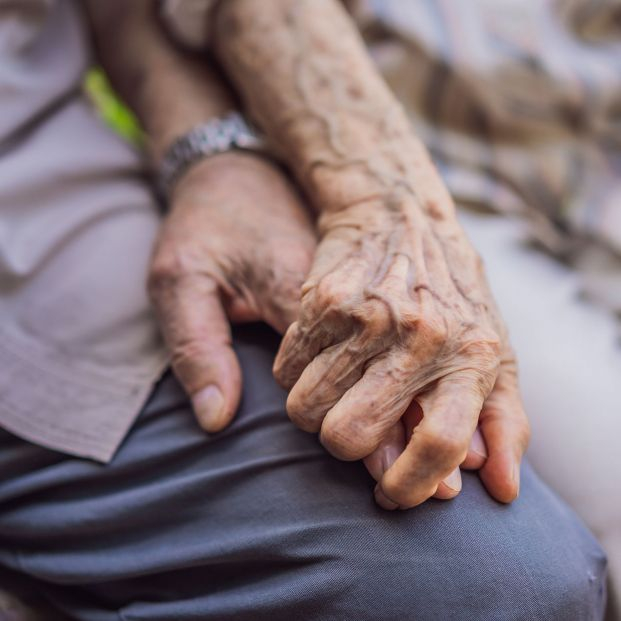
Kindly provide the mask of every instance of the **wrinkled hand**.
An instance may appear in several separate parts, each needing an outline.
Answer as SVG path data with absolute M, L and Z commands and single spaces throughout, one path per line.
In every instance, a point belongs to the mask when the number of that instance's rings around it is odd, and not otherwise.
M 241 371 L 231 344 L 230 323 L 263 320 L 282 334 L 297 316 L 301 286 L 308 272 L 316 244 L 313 225 L 300 199 L 280 170 L 272 164 L 256 156 L 232 152 L 210 158 L 194 166 L 176 185 L 170 213 L 166 218 L 151 262 L 149 288 L 163 334 L 171 353 L 173 370 L 191 398 L 199 422 L 206 431 L 215 432 L 227 426 L 236 411 L 241 391 Z
M 322 215 L 319 224 L 321 240 L 303 294 L 300 317 L 287 331 L 275 363 L 275 375 L 282 385 L 291 389 L 287 404 L 289 416 L 304 430 L 320 433 L 322 444 L 336 457 L 350 461 L 367 457 L 367 466 L 378 481 L 375 493 L 377 502 L 386 508 L 410 508 L 433 496 L 447 499 L 460 491 L 459 466 L 481 468 L 481 478 L 492 496 L 507 503 L 516 497 L 519 487 L 519 464 L 528 439 L 528 427 L 518 391 L 515 359 L 485 279 L 482 264 L 453 215 L 448 217 L 431 202 L 424 210 L 411 194 L 405 193 L 371 199 Z

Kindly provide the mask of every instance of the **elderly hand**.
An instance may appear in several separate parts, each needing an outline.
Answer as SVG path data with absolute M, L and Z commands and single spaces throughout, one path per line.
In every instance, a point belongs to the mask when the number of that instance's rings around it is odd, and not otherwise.
M 490 494 L 504 503 L 514 499 L 519 490 L 519 464 L 528 439 L 528 428 L 517 385 L 515 360 L 487 285 L 481 261 L 449 209 L 440 209 L 432 201 L 423 206 L 410 192 L 395 193 L 360 201 L 335 211 L 323 212 L 319 224 L 321 239 L 308 280 L 304 283 L 300 318 L 287 331 L 275 363 L 276 378 L 291 391 L 287 403 L 289 415 L 304 431 L 319 432 L 323 445 L 339 459 L 354 460 L 367 457 L 367 466 L 378 481 L 375 493 L 377 502 L 386 508 L 412 507 L 432 496 L 447 498 L 459 492 L 459 466 L 482 467 L 481 476 Z
M 299 197 L 276 166 L 254 155 L 231 152 L 210 158 L 192 167 L 176 186 L 170 212 L 163 224 L 150 267 L 149 289 L 166 342 L 171 352 L 173 370 L 191 398 L 199 422 L 206 431 L 215 432 L 227 426 L 236 411 L 241 389 L 240 367 L 232 348 L 229 323 L 263 320 L 282 333 L 297 316 L 300 287 L 308 272 L 316 244 L 313 225 Z

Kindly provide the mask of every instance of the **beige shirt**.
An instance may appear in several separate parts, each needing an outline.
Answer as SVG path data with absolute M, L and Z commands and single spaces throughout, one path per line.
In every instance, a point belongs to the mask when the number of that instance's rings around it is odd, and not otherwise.
M 156 206 L 144 180 L 140 156 L 102 124 L 83 96 L 79 87 L 90 57 L 85 25 L 78 5 L 70 0 L 0 0 L 0 425 L 21 437 L 48 447 L 103 461 L 112 458 L 167 360 L 144 292 L 147 263 L 159 220 Z

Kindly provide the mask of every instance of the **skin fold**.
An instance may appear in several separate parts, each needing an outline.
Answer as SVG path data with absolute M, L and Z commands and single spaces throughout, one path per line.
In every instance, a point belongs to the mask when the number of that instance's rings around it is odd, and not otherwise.
M 148 286 L 176 374 L 191 398 L 200 424 L 210 433 L 222 429 L 233 417 L 240 396 L 241 372 L 230 343 L 230 322 L 263 320 L 285 335 L 273 369 L 277 380 L 290 391 L 287 407 L 290 418 L 303 429 L 318 434 L 326 449 L 340 459 L 362 459 L 378 483 L 374 497 L 383 508 L 409 508 L 431 497 L 451 498 L 461 489 L 459 468 L 477 468 L 490 494 L 502 502 L 511 502 L 519 490 L 519 463 L 528 439 L 528 426 L 519 395 L 516 365 L 506 332 L 487 285 L 482 264 L 458 223 L 452 201 L 397 101 L 376 72 L 348 16 L 336 0 L 227 0 L 211 15 L 216 54 L 225 73 L 317 215 L 316 222 L 286 171 L 258 155 L 225 153 L 196 164 L 178 181 L 154 252 Z M 233 108 L 231 93 L 204 58 L 185 55 L 166 39 L 148 0 L 91 2 L 88 9 L 101 62 L 122 96 L 137 113 L 148 135 L 150 155 L 156 166 L 168 144 L 194 126 Z

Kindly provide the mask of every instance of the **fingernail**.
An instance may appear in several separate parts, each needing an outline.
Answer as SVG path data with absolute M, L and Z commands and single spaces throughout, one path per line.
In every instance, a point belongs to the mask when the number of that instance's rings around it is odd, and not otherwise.
M 376 485 L 374 492 L 374 496 L 376 501 L 378 505 L 387 510 L 393 510 L 398 508 L 399 506 L 398 504 L 391 500 L 384 494 L 379 485 Z
M 462 487 L 462 481 L 460 472 L 459 468 L 457 468 L 449 474 L 444 480 L 445 485 L 454 491 L 460 491 Z
M 223 415 L 225 406 L 223 394 L 216 385 L 210 385 L 195 393 L 192 399 L 192 405 L 196 416 L 202 428 L 208 431 L 212 431 L 218 428 Z
M 381 460 L 382 471 L 385 472 L 390 468 L 400 455 L 400 452 L 398 448 L 394 446 L 388 446 L 382 451 Z
M 513 474 L 513 481 L 516 487 L 516 499 L 519 495 L 520 489 L 520 467 L 519 463 L 514 465 Z
M 473 434 L 470 447 L 472 451 L 483 458 L 487 459 L 488 455 L 486 445 L 480 430 L 477 428 Z

